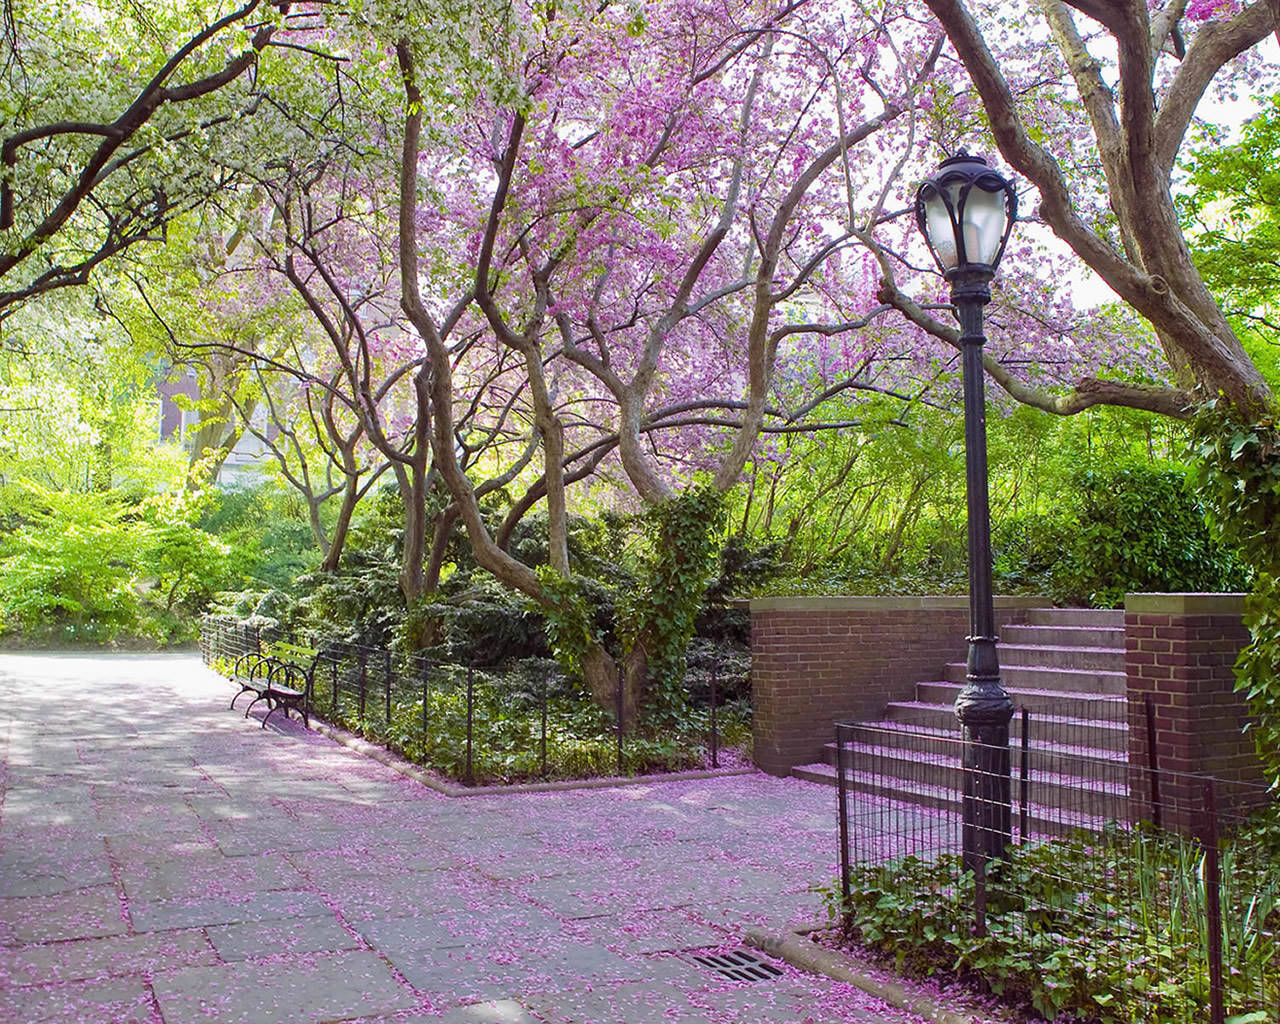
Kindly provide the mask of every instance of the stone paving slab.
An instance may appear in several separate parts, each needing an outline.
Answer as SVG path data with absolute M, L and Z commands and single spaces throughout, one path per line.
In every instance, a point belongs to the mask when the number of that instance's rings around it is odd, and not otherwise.
M 549 1024 L 602 1024 L 607 1021 L 624 1022 L 634 1024 L 712 1024 L 704 1009 L 693 1005 L 687 992 L 672 984 L 648 980 L 570 996 L 563 994 L 539 994 L 527 999 L 528 1008 Z
M 241 898 L 190 898 L 129 901 L 129 913 L 136 931 L 158 931 L 171 929 L 331 915 L 333 911 L 314 893 L 296 890 L 278 890 L 249 894 Z
M 304 883 L 300 873 L 291 863 L 281 857 L 253 855 L 233 858 L 218 854 L 192 854 L 181 858 L 124 862 L 120 870 L 120 880 L 127 896 L 133 899 L 163 900 L 182 897 L 217 896 L 233 897 L 248 892 L 298 887 Z
M 615 952 L 626 954 L 650 954 L 718 946 L 727 941 L 730 933 L 723 929 L 718 929 L 684 914 L 665 909 L 658 911 L 634 911 L 587 919 L 576 923 L 579 932 Z
M 113 875 L 105 846 L 77 844 L 62 851 L 49 850 L 43 853 L 29 855 L 25 853 L 0 851 L 0 900 L 4 899 L 58 895 L 69 891 L 113 884 Z
M 380 957 L 370 951 L 322 954 L 281 963 L 259 964 L 246 963 L 181 970 L 157 976 L 152 984 L 165 1024 L 207 1024 L 211 1019 L 221 1024 L 297 1024 L 342 1020 L 360 1015 L 413 1007 L 417 1001 L 390 972 Z
M 154 1006 L 151 989 L 142 978 L 116 978 L 43 988 L 24 987 L 0 991 L 0 1020 L 25 1024 L 155 1024 Z
M 308 918 L 220 925 L 207 927 L 204 932 L 223 961 L 231 962 L 252 959 L 263 959 L 286 954 L 298 954 L 359 948 L 360 942 L 332 916 L 317 916 Z
M 412 872 L 375 879 L 365 879 L 341 888 L 334 887 L 329 890 L 329 897 L 347 919 L 352 921 L 459 910 L 478 912 L 498 909 L 510 903 L 510 893 L 501 889 L 486 879 L 464 869 L 450 872 L 442 871 Z
M 440 1024 L 541 1024 L 538 1020 L 527 1013 L 520 1004 L 512 1000 L 495 1000 L 457 1008 L 439 1018 Z M 406 1024 L 406 1022 L 397 1022 L 397 1024 Z
M 0 945 L 17 945 L 125 934 L 128 930 L 118 894 L 114 887 L 105 885 L 54 895 L 0 900 Z
M 203 931 L 194 930 L 135 936 L 127 935 L 16 947 L 0 947 L 0 988 L 115 977 L 183 966 L 195 966 L 217 962 L 218 956 Z
M 372 946 L 383 951 L 421 952 L 439 949 L 498 945 L 517 933 L 539 943 L 564 932 L 565 922 L 532 907 L 519 908 L 504 908 L 488 912 L 458 911 L 402 917 L 387 918 L 353 922 L 352 927 Z
M 601 947 L 584 944 L 565 944 L 529 949 L 508 948 L 485 949 L 475 947 L 445 948 L 419 952 L 391 950 L 385 951 L 392 965 L 416 990 L 436 1003 L 442 1002 L 498 999 L 511 995 L 522 997 L 529 993 L 584 990 L 616 982 L 640 980 L 649 973 L 647 965 L 622 958 Z

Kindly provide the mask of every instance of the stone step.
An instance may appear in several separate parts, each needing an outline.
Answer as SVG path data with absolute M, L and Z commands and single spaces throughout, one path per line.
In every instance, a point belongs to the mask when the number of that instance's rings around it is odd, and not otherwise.
M 1062 669 L 1087 669 L 1096 671 L 1125 672 L 1125 650 L 1107 647 L 1001 643 L 996 646 L 1001 666 L 1021 667 L 1025 666 L 1048 667 Z
M 1035 625 L 1091 626 L 1124 627 L 1124 609 L 1058 608 L 1038 608 L 1028 610 L 1027 623 Z
M 1002 683 L 1008 689 L 1063 690 L 1079 693 L 1094 693 L 1111 696 L 1123 696 L 1126 692 L 1126 676 L 1124 670 L 1102 670 L 1091 668 L 1060 668 L 1050 665 L 1019 665 L 1002 664 L 1000 670 Z M 945 670 L 945 682 L 964 683 L 967 667 L 963 662 L 947 663 Z
M 1127 745 L 1120 749 L 1100 749 L 1089 745 L 1069 743 L 1052 734 L 1048 737 L 1034 737 L 1026 752 L 1028 767 L 1032 774 L 1086 780 L 1126 777 Z M 886 728 L 886 723 L 853 724 L 844 734 L 853 747 L 873 751 L 890 751 L 909 760 L 917 756 L 947 758 L 959 763 L 963 746 L 958 731 L 913 730 Z M 1022 757 L 1021 742 L 1012 740 L 1010 746 L 1014 774 L 1021 771 Z M 835 764 L 837 751 L 836 743 L 829 743 L 824 746 L 823 760 Z M 915 777 L 909 772 L 905 777 Z
M 906 751 L 860 743 L 848 744 L 849 781 L 853 789 L 915 802 L 916 797 L 932 793 L 936 802 L 924 806 L 958 805 L 962 789 L 962 772 L 958 750 L 954 756 L 937 752 Z M 1129 791 L 1126 766 L 1122 763 L 1098 765 L 1098 778 L 1084 778 L 1033 766 L 1028 782 L 1029 804 L 1042 807 L 1041 817 L 1054 820 L 1086 818 L 1099 821 L 1123 819 L 1127 816 Z M 797 777 L 837 785 L 837 774 L 833 765 L 825 764 L 821 770 L 812 765 L 791 772 Z M 1016 767 L 1012 777 L 1012 796 L 1016 802 L 1021 792 L 1021 782 Z M 1056 765 L 1064 768 L 1075 761 Z
M 954 786 L 933 786 L 902 780 L 878 779 L 867 773 L 849 773 L 845 777 L 850 791 L 946 812 L 955 816 L 957 836 L 962 808 L 961 792 Z M 1126 812 L 1125 801 L 1117 795 L 1108 805 L 1117 813 L 1107 815 L 1089 814 L 1064 808 L 1051 808 L 1036 803 L 1033 790 L 1027 807 L 1028 830 L 1035 835 L 1066 835 L 1082 829 L 1101 831 L 1109 821 L 1124 819 Z M 837 770 L 832 765 L 820 762 L 794 767 L 791 773 L 793 777 L 833 787 L 838 786 Z M 1021 832 L 1019 790 L 1015 782 L 1013 793 L 1012 817 L 1015 830 Z M 878 812 L 876 808 L 860 813 L 856 802 L 850 802 L 850 814 L 866 813 L 872 821 Z
M 1125 648 L 1124 630 L 1122 626 L 1118 627 L 1071 625 L 1011 624 L 1000 629 L 1000 639 L 1007 644 L 1049 646 L 1088 647 L 1109 648 L 1123 652 Z
M 1066 689 L 1048 689 L 1011 685 L 1006 681 L 1006 689 L 1017 707 L 1026 707 L 1036 714 L 1117 722 L 1123 722 L 1127 715 L 1127 701 L 1122 692 L 1118 695 Z M 940 681 L 917 684 L 917 703 L 952 706 L 962 687 L 960 682 Z
M 1033 743 L 1040 739 L 1058 743 L 1118 752 L 1128 750 L 1128 725 L 1120 716 L 1126 709 L 1104 706 L 1098 708 L 1099 717 L 1081 717 L 1061 712 L 1051 715 L 1031 714 L 1029 732 Z M 959 727 L 952 704 L 901 701 L 888 703 L 884 721 L 872 724 L 890 728 L 902 726 L 956 733 Z M 1011 722 L 1011 735 L 1017 743 L 1021 736 L 1021 715 L 1016 712 Z

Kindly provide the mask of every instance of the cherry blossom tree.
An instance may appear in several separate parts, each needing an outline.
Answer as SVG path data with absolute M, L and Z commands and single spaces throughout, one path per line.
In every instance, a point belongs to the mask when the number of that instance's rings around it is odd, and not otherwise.
M 717 529 L 716 502 L 698 503 L 735 485 L 761 431 L 802 429 L 821 400 L 853 389 L 884 390 L 869 369 L 886 352 L 926 365 L 931 354 L 909 352 L 915 334 L 881 335 L 868 350 L 857 343 L 831 346 L 818 396 L 776 405 L 780 352 L 804 341 L 851 337 L 889 307 L 865 302 L 874 280 L 848 253 L 883 214 L 885 194 L 902 164 L 893 147 L 870 144 L 886 127 L 902 122 L 909 151 L 915 106 L 937 58 L 939 40 L 898 11 L 856 20 L 816 3 L 715 13 L 694 2 L 647 7 L 644 26 L 625 25 L 614 11 L 541 24 L 545 39 L 527 50 L 518 102 L 508 106 L 479 97 L 461 177 L 440 203 L 446 222 L 473 225 L 474 279 L 471 294 L 494 338 L 522 361 L 543 458 L 538 488 L 549 508 L 552 577 L 513 559 L 487 530 L 470 480 L 453 458 L 454 411 L 460 397 L 437 309 L 421 295 L 420 233 L 440 234 L 440 209 L 425 213 L 417 197 L 441 160 L 421 139 L 425 98 L 417 78 L 424 59 L 411 39 L 397 45 L 408 101 L 402 174 L 400 231 L 403 302 L 429 353 L 422 373 L 431 390 L 436 464 L 452 495 L 480 564 L 545 607 L 600 701 L 611 698 L 620 667 L 588 629 L 573 590 L 564 527 L 568 466 L 592 467 L 611 450 L 638 496 L 657 510 L 652 589 L 636 599 L 622 651 L 626 714 L 640 707 L 654 657 L 669 671 L 702 588 Z M 690 489 L 690 457 L 708 487 Z M 697 512 L 682 517 L 675 508 L 683 501 Z

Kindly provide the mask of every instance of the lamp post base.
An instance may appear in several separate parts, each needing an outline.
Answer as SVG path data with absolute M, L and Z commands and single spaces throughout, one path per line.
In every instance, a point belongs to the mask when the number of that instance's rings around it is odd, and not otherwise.
M 996 700 L 984 706 L 972 703 L 956 709 L 963 731 L 962 839 L 965 869 L 976 872 L 993 860 L 1004 859 L 1011 839 L 1011 761 L 1009 737 L 1013 707 L 1006 694 L 1003 701 Z

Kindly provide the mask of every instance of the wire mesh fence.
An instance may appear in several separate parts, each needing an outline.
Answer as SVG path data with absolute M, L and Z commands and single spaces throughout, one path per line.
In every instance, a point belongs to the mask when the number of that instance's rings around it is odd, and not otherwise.
M 594 703 L 548 659 L 528 659 L 495 671 L 446 662 L 389 648 L 294 635 L 221 617 L 208 616 L 202 621 L 201 650 L 205 663 L 229 676 L 243 654 L 266 655 L 303 666 L 310 682 L 309 713 L 380 744 L 413 761 L 468 784 L 631 773 L 674 768 L 719 767 L 723 735 L 722 668 L 705 660 L 690 669 L 687 696 L 694 707 L 693 727 L 682 734 L 657 738 L 623 730 L 617 714 Z
M 1090 721 L 1077 715 L 1020 709 L 1012 724 L 1007 787 L 975 777 L 959 730 L 889 729 L 846 723 L 836 726 L 841 846 L 841 891 L 845 925 L 863 944 L 893 955 L 902 966 L 981 977 L 992 990 L 1030 1006 L 1048 1019 L 1255 1024 L 1280 1020 L 1280 820 L 1273 795 L 1264 785 L 1130 766 L 1122 728 L 1127 712 L 1119 707 Z M 972 851 L 992 848 L 973 836 L 974 822 L 1008 822 L 994 845 L 1003 854 L 988 860 Z M 973 794 L 1005 793 L 1001 809 L 973 807 Z

